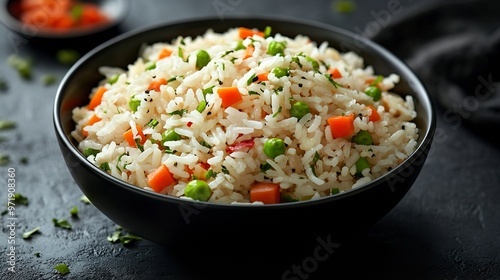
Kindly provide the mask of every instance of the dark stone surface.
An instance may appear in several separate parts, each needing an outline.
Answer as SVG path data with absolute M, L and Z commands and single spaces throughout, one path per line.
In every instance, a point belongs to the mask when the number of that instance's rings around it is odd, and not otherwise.
M 406 196 L 388 215 L 354 242 L 334 245 L 327 250 L 328 236 L 320 236 L 304 247 L 269 248 L 168 248 L 143 240 L 125 246 L 108 242 L 106 238 L 115 231 L 116 225 L 91 205 L 83 204 L 80 200 L 82 194 L 72 179 L 65 165 L 57 145 L 52 123 L 52 107 L 57 85 L 44 86 L 40 79 L 46 74 L 55 74 L 60 80 L 69 67 L 57 63 L 52 54 L 40 51 L 18 39 L 0 26 L 0 60 L 5 61 L 10 54 L 34 58 L 33 77 L 30 81 L 21 80 L 15 71 L 4 63 L 0 70 L 0 76 L 9 82 L 9 90 L 0 92 L 0 120 L 15 120 L 18 127 L 1 132 L 0 152 L 10 155 L 10 163 L 0 168 L 0 201 L 7 202 L 7 184 L 8 168 L 15 168 L 16 191 L 29 198 L 29 205 L 16 205 L 15 252 L 16 256 L 15 273 L 7 271 L 9 223 L 8 214 L 1 217 L 0 252 L 2 256 L 0 279 L 294 279 L 500 279 L 500 170 L 498 163 L 500 152 L 497 141 L 487 140 L 467 127 L 443 119 L 443 110 L 438 107 L 438 126 L 433 147 L 419 178 Z M 133 1 L 131 13 L 121 27 L 126 30 L 157 23 L 200 16 L 238 14 L 276 14 L 307 18 L 341 26 L 359 33 L 369 31 L 368 23 L 376 30 L 385 21 L 377 21 L 376 13 L 389 10 L 390 0 L 370 1 L 357 1 L 357 8 L 352 14 L 338 14 L 331 9 L 331 1 L 178 1 L 145 0 Z M 400 1 L 399 12 L 391 15 L 390 22 L 417 10 L 431 1 L 408 1 Z M 74 227 L 70 230 L 53 227 L 52 218 L 67 219 Z M 62 277 L 52 267 L 62 262 L 67 263 L 72 272 Z M 27 240 L 22 238 L 21 233 L 39 226 L 41 231 Z M 80 211 L 77 218 L 71 217 L 69 210 L 76 205 Z M 225 3 L 227 10 L 222 13 L 213 3 Z M 65 48 L 55 45 L 52 49 Z

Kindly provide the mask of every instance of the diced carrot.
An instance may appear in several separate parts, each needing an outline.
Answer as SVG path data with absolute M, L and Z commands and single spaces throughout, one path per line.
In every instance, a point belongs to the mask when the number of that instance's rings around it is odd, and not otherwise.
M 258 74 L 257 77 L 257 82 L 268 81 L 268 73 L 266 72 L 264 73 Z
M 375 122 L 380 120 L 381 118 L 381 116 L 380 115 L 376 109 L 373 105 L 367 105 L 367 107 L 371 109 L 371 115 L 369 117 L 369 121 Z
M 253 44 L 249 44 L 245 50 L 245 52 L 243 58 L 244 59 L 248 59 L 246 58 L 252 57 L 253 53 L 255 50 L 255 48 Z
M 163 48 L 160 52 L 158 56 L 158 59 L 162 59 L 166 57 L 168 57 L 172 54 L 172 50 L 171 50 L 168 48 Z
M 140 143 L 141 145 L 145 143 L 147 139 L 145 135 L 144 135 L 140 126 L 138 125 L 136 125 L 137 133 L 137 135 L 138 136 L 134 137 L 132 129 L 130 129 L 123 133 L 123 136 L 127 142 L 130 146 L 135 147 L 136 145 L 136 141 L 134 140 L 138 137 L 140 137 Z
M 217 92 L 220 97 L 222 100 L 222 107 L 225 108 L 229 107 L 242 101 L 243 100 L 242 96 L 237 87 L 220 87 L 222 88 L 218 88 Z
M 172 174 L 169 170 L 168 167 L 163 164 L 162 165 L 152 172 L 147 176 L 148 185 L 156 192 L 160 192 L 167 187 L 171 185 L 175 182 L 175 180 Z
M 88 105 L 88 110 L 93 110 L 101 103 L 103 95 L 106 91 L 107 89 L 103 86 L 99 86 L 93 95 Z
M 259 201 L 265 204 L 274 204 L 280 202 L 280 188 L 279 184 L 272 183 L 268 182 L 258 182 L 251 187 L 250 194 L 250 201 L 253 202 Z
M 88 121 L 84 127 L 82 129 L 82 134 L 85 138 L 86 137 L 90 134 L 84 128 L 87 126 L 93 125 L 95 123 L 99 122 L 101 119 L 95 113 Z
M 342 75 L 338 68 L 332 68 L 328 70 L 328 72 L 331 76 L 333 78 L 342 78 Z
M 347 116 L 336 116 L 328 118 L 327 121 L 329 125 L 331 132 L 333 138 L 337 138 L 351 136 L 354 132 L 354 116 L 355 115 L 351 114 Z
M 248 37 L 252 37 L 253 35 L 257 35 L 261 37 L 265 37 L 264 32 L 256 30 L 243 27 L 240 27 L 238 31 L 239 38 L 244 39 Z
M 160 87 L 161 85 L 165 85 L 169 82 L 164 78 L 159 78 L 161 79 L 154 80 L 151 82 L 148 88 L 148 90 L 154 90 L 158 92 L 160 92 Z

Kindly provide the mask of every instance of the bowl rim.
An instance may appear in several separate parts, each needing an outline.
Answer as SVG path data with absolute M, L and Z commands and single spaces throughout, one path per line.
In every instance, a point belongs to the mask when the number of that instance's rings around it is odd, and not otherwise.
M 419 135 L 420 141 L 413 152 L 397 166 L 385 174 L 364 185 L 334 195 L 330 195 L 312 200 L 273 204 L 262 204 L 240 203 L 230 204 L 199 201 L 156 193 L 139 187 L 116 178 L 106 173 L 86 159 L 80 151 L 73 144 L 64 130 L 61 119 L 61 103 L 64 96 L 63 92 L 67 82 L 78 70 L 81 65 L 98 53 L 110 48 L 115 44 L 146 32 L 150 32 L 158 29 L 191 23 L 202 23 L 220 21 L 219 17 L 209 16 L 197 17 L 157 23 L 133 29 L 105 41 L 88 52 L 77 61 L 66 73 L 59 84 L 56 93 L 53 110 L 53 123 L 55 127 L 55 132 L 58 138 L 79 162 L 107 181 L 111 181 L 119 187 L 143 196 L 172 203 L 188 203 L 199 204 L 199 207 L 224 208 L 274 208 L 301 207 L 309 205 L 321 204 L 350 197 L 374 188 L 392 176 L 397 176 L 398 171 L 408 166 L 424 153 L 429 152 L 436 127 L 436 115 L 434 103 L 427 89 L 412 69 L 404 62 L 379 44 L 367 38 L 346 29 L 330 24 L 308 19 L 300 19 L 283 16 L 252 16 L 235 14 L 231 16 L 225 16 L 223 21 L 257 20 L 262 21 L 271 20 L 322 29 L 322 31 L 335 33 L 355 39 L 372 49 L 379 56 L 384 57 L 384 60 L 391 61 L 399 71 L 399 75 L 408 76 L 408 83 L 419 92 L 418 102 L 422 103 L 424 108 L 429 108 L 424 111 L 428 119 L 428 126 L 420 128 Z
M 18 0 L 0 0 L 0 20 L 6 28 L 19 34 L 28 39 L 36 38 L 41 39 L 74 39 L 87 36 L 91 36 L 103 32 L 112 28 L 124 21 L 130 9 L 130 1 L 126 0 L 113 0 L 120 4 L 120 8 L 118 11 L 117 16 L 114 17 L 108 22 L 89 27 L 80 27 L 72 28 L 69 30 L 53 32 L 48 29 L 43 29 L 23 23 L 10 13 L 8 6 L 10 3 Z

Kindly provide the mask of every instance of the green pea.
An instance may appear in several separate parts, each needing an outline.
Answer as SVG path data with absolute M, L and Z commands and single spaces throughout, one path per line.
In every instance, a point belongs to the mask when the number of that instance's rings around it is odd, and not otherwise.
M 263 150 L 264 154 L 270 158 L 274 158 L 285 153 L 286 147 L 286 146 L 283 140 L 279 138 L 270 138 L 264 143 Z
M 340 193 L 340 192 L 339 188 L 331 188 L 330 191 L 332 195 L 334 195 Z
M 162 141 L 163 143 L 167 141 L 174 141 L 181 140 L 181 138 L 179 134 L 177 134 L 173 128 L 169 128 L 171 129 L 167 129 L 162 135 Z
M 355 174 L 356 177 L 362 177 L 362 171 L 367 168 L 370 168 L 370 166 L 367 159 L 364 157 L 362 157 L 358 159 L 355 164 L 356 166 L 356 170 L 357 170 Z
M 366 94 L 371 97 L 372 97 L 375 102 L 380 100 L 382 95 L 382 93 L 380 89 L 378 87 L 374 86 L 370 86 L 365 89 L 365 94 Z
M 273 55 L 279 54 L 283 55 L 284 54 L 284 50 L 286 47 L 284 42 L 281 42 L 274 41 L 270 42 L 268 47 L 267 54 Z
M 141 100 L 136 99 L 134 94 L 130 99 L 128 103 L 130 109 L 134 112 L 136 112 L 141 103 Z
M 199 50 L 196 54 L 196 68 L 200 69 L 207 65 L 210 61 L 211 59 L 209 54 L 204 50 Z
M 277 78 L 280 78 L 284 76 L 288 76 L 289 74 L 290 69 L 289 68 L 285 68 L 277 67 L 273 69 L 272 72 Z
M 108 78 L 107 82 L 110 84 L 113 84 L 117 82 L 119 78 L 119 75 L 117 74 L 114 75 Z
M 195 200 L 204 201 L 208 201 L 211 195 L 211 191 L 209 185 L 205 181 L 201 180 L 192 180 L 187 184 L 185 188 L 184 193 L 186 197 L 189 197 Z
M 354 143 L 361 145 L 372 145 L 373 143 L 373 141 L 371 135 L 368 131 L 360 130 L 357 134 L 352 137 L 351 141 Z
M 311 112 L 310 111 L 308 104 L 307 106 L 307 103 L 301 101 L 297 101 L 292 104 L 290 111 L 290 113 L 292 117 L 296 117 L 299 120 L 307 114 Z

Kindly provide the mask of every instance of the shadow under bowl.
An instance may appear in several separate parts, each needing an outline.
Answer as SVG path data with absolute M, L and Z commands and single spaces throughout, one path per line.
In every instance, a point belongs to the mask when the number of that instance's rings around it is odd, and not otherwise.
M 123 34 L 99 46 L 80 59 L 68 72 L 58 88 L 53 111 L 55 130 L 62 154 L 72 176 L 81 190 L 100 211 L 123 228 L 153 242 L 166 245 L 203 244 L 246 244 L 279 243 L 284 244 L 314 241 L 319 237 L 335 240 L 345 240 L 365 231 L 371 227 L 399 203 L 414 183 L 424 164 L 430 149 L 435 128 L 434 107 L 425 88 L 411 70 L 396 57 L 378 45 L 358 35 L 336 27 L 315 22 L 274 17 L 266 18 L 233 17 L 222 20 L 215 18 L 204 18 L 156 25 Z M 186 200 L 154 193 L 128 184 L 105 173 L 88 161 L 77 148 L 77 144 L 70 134 L 75 125 L 72 120 L 72 109 L 88 103 L 88 94 L 97 83 L 104 78 L 97 70 L 102 65 L 125 68 L 135 61 L 143 44 L 151 44 L 162 41 L 167 42 L 179 36 L 195 36 L 204 34 L 209 27 L 218 33 L 240 26 L 263 29 L 271 25 L 273 33 L 279 33 L 291 37 L 302 34 L 317 42 L 328 41 L 330 46 L 342 51 L 353 51 L 362 56 L 366 65 L 372 65 L 377 73 L 384 75 L 395 73 L 402 79 L 393 92 L 413 96 L 417 113 L 416 123 L 419 130 L 418 146 L 413 154 L 390 172 L 366 185 L 347 192 L 310 201 L 257 206 L 245 205 L 225 205 Z

